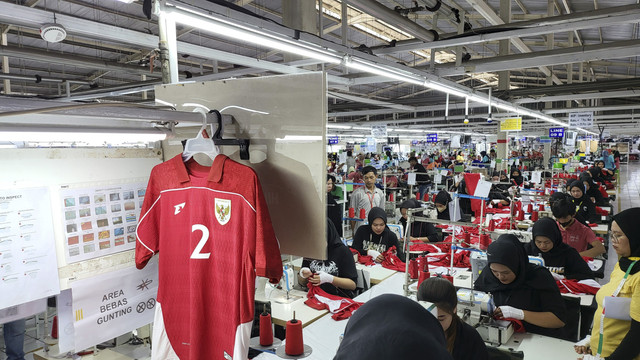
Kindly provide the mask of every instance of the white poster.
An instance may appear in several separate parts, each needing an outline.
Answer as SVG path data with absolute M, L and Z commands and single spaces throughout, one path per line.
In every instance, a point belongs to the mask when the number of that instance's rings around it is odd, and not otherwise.
M 474 196 L 486 198 L 489 196 L 490 188 L 491 190 L 492 183 L 484 180 L 479 180 L 477 184 L 476 188 L 474 192 Z
M 371 136 L 376 137 L 387 137 L 387 125 L 372 125 L 371 128 Z
M 531 174 L 531 182 L 535 183 L 536 184 L 540 184 L 541 182 L 541 171 L 533 171 Z
M 569 127 L 588 128 L 593 128 L 593 112 L 570 112 L 569 115 Z
M 51 211 L 50 194 L 45 186 L 40 188 L 6 189 L 0 190 L 0 281 L 0 309 L 6 308 L 58 294 L 60 290 Z
M 86 279 L 80 280 L 71 284 L 73 299 L 74 324 L 75 336 L 75 350 L 78 351 L 116 337 L 152 322 L 155 309 L 158 281 L 158 262 L 154 259 L 142 270 L 137 270 L 135 266 Z
M 45 299 L 40 299 L 34 301 L 10 307 L 0 310 L 0 324 L 2 324 L 16 320 L 26 318 L 45 311 L 46 310 L 47 300 Z
M 146 189 L 146 183 L 132 183 L 130 184 L 114 185 L 97 188 L 67 188 L 60 191 L 61 196 L 60 203 L 63 208 L 63 223 L 65 256 L 67 263 L 71 263 L 107 255 L 135 248 L 135 232 Z
M 417 173 L 411 172 L 407 174 L 407 184 L 410 185 L 416 185 L 416 174 Z

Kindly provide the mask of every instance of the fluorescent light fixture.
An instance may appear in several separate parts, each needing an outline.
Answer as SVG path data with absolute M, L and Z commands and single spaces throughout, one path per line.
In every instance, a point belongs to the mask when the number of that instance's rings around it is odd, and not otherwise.
M 117 0 L 117 1 L 129 4 L 133 3 L 135 0 Z
M 278 138 L 275 140 L 279 142 L 292 141 L 300 141 L 304 142 L 311 141 L 320 141 L 322 140 L 322 136 L 306 135 L 285 135 L 285 137 L 283 138 Z
M 54 143 L 71 143 L 75 142 L 97 144 L 95 145 L 110 144 L 145 143 L 164 140 L 167 136 L 168 130 L 160 128 L 140 129 L 133 129 L 91 128 L 82 128 L 44 127 L 40 128 L 16 127 L 0 127 L 0 142 L 5 141 L 14 142 L 18 141 L 31 142 Z
M 354 130 L 371 130 L 371 128 L 370 127 L 354 126 L 351 128 Z
M 427 80 L 422 84 L 426 87 L 435 90 L 447 93 L 448 94 L 457 96 L 462 97 L 467 97 L 468 95 L 467 93 L 457 89 L 438 83 L 434 82 L 430 80 Z
M 363 61 L 359 59 L 355 59 L 348 55 L 344 58 L 344 64 L 349 68 L 389 78 L 391 79 L 409 83 L 416 85 L 424 85 L 424 79 L 415 74 L 405 73 L 391 67 L 385 66 Z
M 342 60 L 342 58 L 323 49 L 305 45 L 299 42 L 282 37 L 273 36 L 260 31 L 238 25 L 225 22 L 221 19 L 216 18 L 200 13 L 192 13 L 182 8 L 167 8 L 166 13 L 173 21 L 211 33 L 236 40 L 245 41 L 262 47 L 275 49 L 301 56 L 316 59 L 328 63 L 339 64 Z
M 353 128 L 351 126 L 343 125 L 331 124 L 327 124 L 327 128 L 342 129 L 349 129 Z

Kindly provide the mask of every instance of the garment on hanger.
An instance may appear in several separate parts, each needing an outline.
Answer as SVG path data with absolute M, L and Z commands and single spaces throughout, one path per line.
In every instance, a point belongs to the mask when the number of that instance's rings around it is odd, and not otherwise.
M 203 357 L 246 359 L 254 310 L 255 276 L 269 277 L 274 283 L 283 275 L 279 248 L 259 180 L 253 169 L 238 163 L 223 155 L 218 155 L 210 168 L 200 165 L 192 159 L 185 163 L 181 154 L 152 168 L 138 226 L 135 259 L 137 268 L 143 268 L 155 253 L 159 253 L 159 280 L 156 316 L 164 326 L 154 326 L 154 334 L 165 334 L 170 346 L 154 346 L 152 359 L 167 359 L 172 351 L 182 360 L 199 359 Z

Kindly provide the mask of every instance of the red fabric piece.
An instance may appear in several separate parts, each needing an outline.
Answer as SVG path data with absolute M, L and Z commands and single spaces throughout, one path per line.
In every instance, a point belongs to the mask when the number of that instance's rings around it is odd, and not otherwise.
M 486 213 L 497 214 L 508 214 L 510 211 L 509 207 L 505 207 L 501 204 L 499 203 L 498 202 L 497 207 L 489 208 L 486 209 Z
M 395 252 L 397 247 L 393 246 L 387 250 L 383 253 L 384 259 L 381 264 L 385 268 L 401 272 L 405 272 L 406 268 L 406 264 L 400 260 L 397 256 Z
M 410 245 L 410 251 L 419 251 L 431 253 L 438 253 L 443 251 L 440 248 L 435 245 L 426 243 L 416 243 L 418 244 L 414 244 Z
M 451 257 L 450 253 L 445 253 L 441 254 L 432 254 L 428 255 L 429 265 L 433 266 L 437 266 L 448 267 L 451 265 Z M 454 267 L 459 268 L 471 268 L 470 260 L 470 251 L 465 250 L 454 253 Z
M 596 213 L 603 216 L 607 216 L 609 215 L 609 211 L 605 210 L 600 207 L 596 206 Z
M 559 289 L 561 293 L 582 294 L 586 294 L 595 295 L 600 288 L 591 286 L 584 284 L 579 283 L 576 279 L 566 279 L 564 280 L 557 280 L 556 282 Z
M 588 226 L 592 228 L 596 227 L 599 225 L 595 223 L 588 223 Z
M 599 190 L 601 194 L 604 198 L 608 198 L 609 195 L 606 191 L 605 187 L 601 186 L 599 186 Z
M 357 254 L 358 258 L 357 259 L 358 263 L 362 264 L 366 266 L 370 266 L 375 265 L 375 262 L 372 256 L 365 255 L 361 255 L 356 249 L 350 248 L 350 250 L 353 254 Z
M 306 305 L 318 310 L 323 310 L 325 309 L 332 313 L 332 318 L 337 321 L 349 318 L 353 313 L 356 310 L 365 303 L 348 298 L 330 294 L 327 293 L 318 286 L 308 283 L 307 286 L 309 290 L 307 294 L 308 299 L 304 302 Z M 325 299 L 319 299 L 316 295 L 323 297 Z
M 589 262 L 594 260 L 594 258 L 592 257 L 582 256 L 582 257 L 585 262 Z
M 467 186 L 468 192 L 469 190 L 469 195 L 473 195 L 480 179 L 480 174 L 464 173 L 464 179 Z M 470 199 L 471 203 L 471 207 L 476 217 L 480 217 L 482 206 L 482 201 L 478 199 Z

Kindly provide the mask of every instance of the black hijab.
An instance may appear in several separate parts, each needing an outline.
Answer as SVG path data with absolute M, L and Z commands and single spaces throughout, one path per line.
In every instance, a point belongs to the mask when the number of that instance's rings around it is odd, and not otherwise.
M 445 205 L 445 210 L 442 212 L 438 212 L 437 217 L 439 219 L 446 220 L 450 220 L 449 206 L 449 202 L 453 201 L 450 195 L 447 191 L 442 190 L 437 193 L 434 203 L 439 204 Z
M 393 294 L 383 294 L 368 301 L 357 310 L 349 320 L 346 326 L 343 339 L 333 360 L 337 360 L 406 359 L 421 359 L 425 358 L 447 360 L 452 359 L 446 348 L 445 336 L 442 327 L 437 319 L 419 303 L 402 296 Z
M 621 257 L 619 260 L 619 265 L 622 271 L 626 271 L 634 260 L 640 260 L 640 207 L 635 207 L 623 211 L 613 216 L 613 219 L 618 225 L 629 241 L 631 252 L 630 257 Z M 640 270 L 640 261 L 634 265 L 629 274 L 634 274 Z
M 585 187 L 583 183 L 579 178 L 568 183 L 567 187 L 567 191 L 572 197 L 574 202 L 579 201 L 585 198 L 586 196 L 586 192 Z M 570 193 L 572 189 L 574 187 L 579 189 L 582 193 L 582 197 L 577 199 L 573 197 Z
M 547 277 L 550 277 L 547 270 L 537 265 L 529 263 L 527 253 L 523 245 L 514 234 L 503 234 L 495 241 L 490 244 L 487 250 L 487 265 L 479 276 L 474 285 L 476 289 L 487 292 L 506 291 L 525 287 L 540 290 L 544 290 L 557 289 L 555 282 L 547 282 L 544 276 L 538 276 L 540 270 L 547 272 Z M 512 282 L 508 284 L 504 284 L 494 276 L 490 268 L 491 263 L 498 263 L 506 266 L 516 275 L 516 279 Z
M 329 253 L 336 247 L 345 246 L 341 240 L 340 236 L 336 228 L 331 220 L 327 217 L 327 226 L 326 230 L 327 240 L 327 249 Z
M 511 179 L 519 186 L 521 186 L 523 184 L 524 180 L 522 174 L 520 170 L 516 168 L 511 171 Z M 518 172 L 519 175 L 515 176 L 514 175 L 515 172 Z

